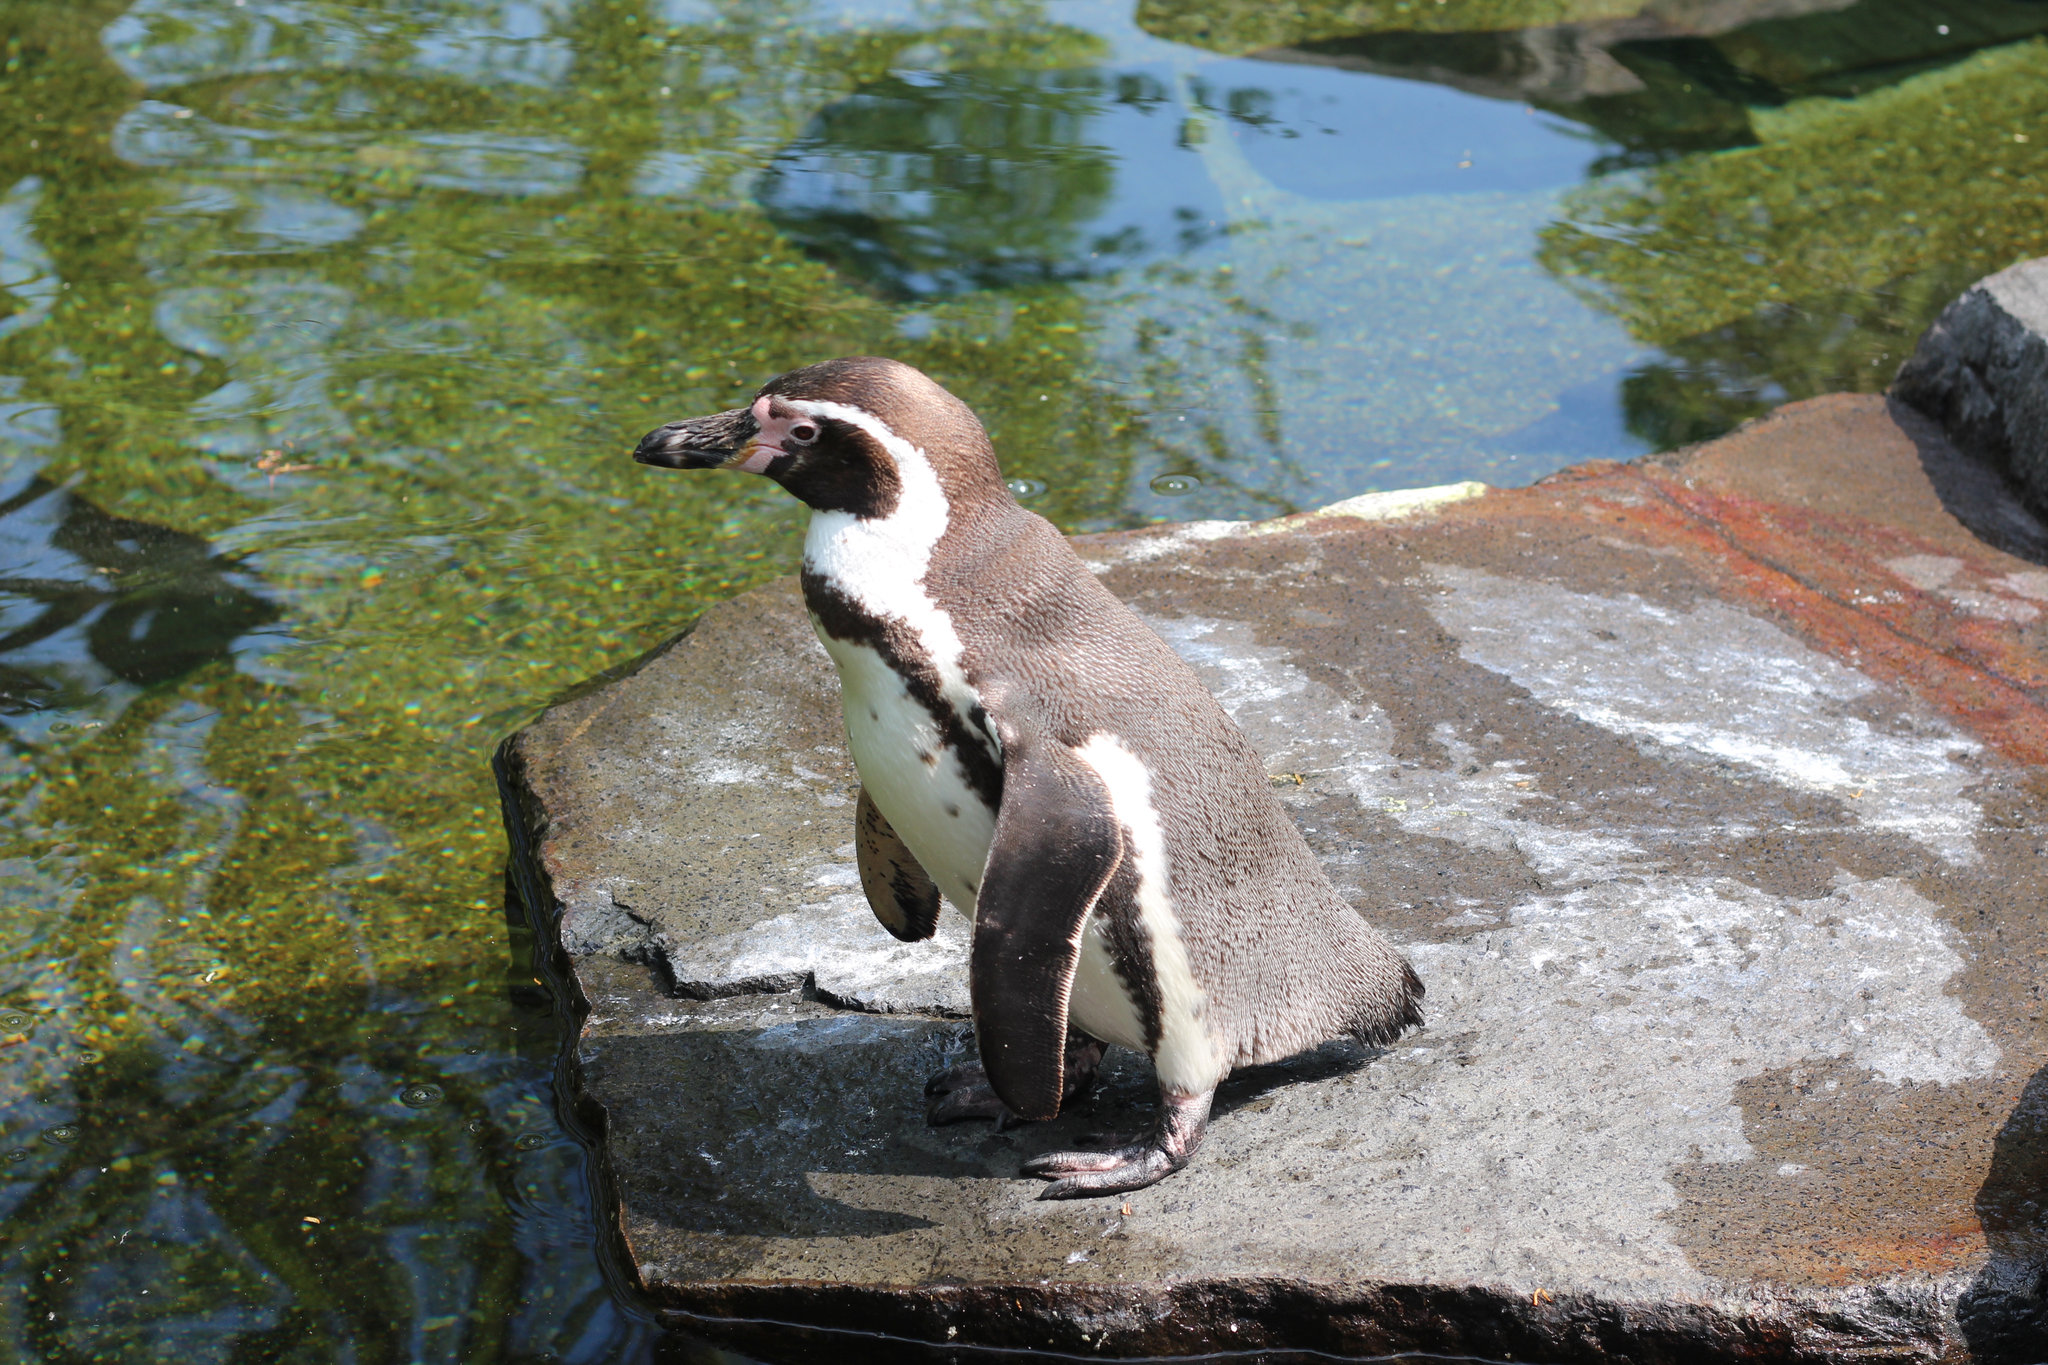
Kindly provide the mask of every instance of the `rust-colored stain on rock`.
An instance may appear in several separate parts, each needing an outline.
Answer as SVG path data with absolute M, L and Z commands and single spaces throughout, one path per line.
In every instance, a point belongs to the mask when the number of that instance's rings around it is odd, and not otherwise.
M 1948 516 L 1926 480 L 1896 476 L 1918 471 L 1916 433 L 1923 442 L 1940 439 L 1876 396 L 1837 395 L 1792 405 L 1747 430 L 1672 464 L 1594 464 L 1577 467 L 1532 489 L 1505 491 L 1445 510 L 1446 521 L 1556 517 L 1607 524 L 1609 532 L 1689 554 L 1727 596 L 1782 616 L 1813 643 L 1880 680 L 1904 686 L 1963 722 L 2014 760 L 2034 766 L 2048 759 L 2047 654 L 2033 625 L 2048 611 L 2048 570 L 1999 552 L 1972 537 Z M 1773 476 L 1775 466 L 1803 467 L 1810 480 L 1828 462 L 1843 464 L 1824 507 L 1767 497 L 1817 491 Z

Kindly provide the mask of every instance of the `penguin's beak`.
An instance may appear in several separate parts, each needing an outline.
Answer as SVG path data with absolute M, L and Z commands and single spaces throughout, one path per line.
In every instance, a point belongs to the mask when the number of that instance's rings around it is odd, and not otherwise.
M 637 462 L 666 468 L 697 469 L 721 467 L 743 458 L 760 429 L 751 408 L 740 408 L 708 416 L 668 423 L 645 434 L 632 455 Z

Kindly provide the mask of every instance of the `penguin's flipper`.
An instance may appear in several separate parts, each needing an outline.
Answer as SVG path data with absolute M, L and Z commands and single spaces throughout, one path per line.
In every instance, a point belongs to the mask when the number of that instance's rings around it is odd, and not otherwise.
M 1070 990 L 1080 956 L 1083 928 L 1123 858 L 1123 836 L 1103 780 L 1067 746 L 996 714 L 1004 761 L 1002 797 L 991 848 L 980 885 L 970 963 L 970 986 L 979 1050 L 989 1083 L 1010 1110 L 1024 1120 L 1050 1119 L 1058 1113 L 1066 1086 L 1066 1049 Z
M 856 849 L 858 870 L 865 895 L 877 919 L 893 935 L 903 941 L 919 941 L 933 936 L 940 913 L 940 894 L 933 880 L 907 848 L 863 787 L 859 795 L 856 813 Z

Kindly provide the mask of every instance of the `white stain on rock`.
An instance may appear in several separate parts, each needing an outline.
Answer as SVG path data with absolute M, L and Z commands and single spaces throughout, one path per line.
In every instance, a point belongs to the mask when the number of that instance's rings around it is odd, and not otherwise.
M 1277 774 L 1330 774 L 1339 778 L 1361 805 L 1385 815 L 1410 834 L 1451 840 L 1467 847 L 1518 854 L 1551 884 L 1601 879 L 1648 856 L 1632 841 L 1611 832 L 1591 832 L 1546 824 L 1524 813 L 1552 802 L 1514 762 L 1486 761 L 1445 725 L 1436 733 L 1451 755 L 1451 771 L 1402 764 L 1391 756 L 1393 726 L 1378 704 L 1350 702 L 1288 661 L 1288 650 L 1258 644 L 1251 626 L 1183 616 L 1147 620 L 1190 664 Z
M 693 781 L 708 785 L 734 785 L 760 782 L 769 775 L 767 770 L 757 763 L 713 759 L 697 763 L 688 774 Z
M 1933 593 L 1967 614 L 2022 625 L 2029 624 L 2042 614 L 2037 602 L 2048 577 L 2037 570 L 2007 575 L 1975 587 L 1964 560 L 1954 557 L 1919 554 L 1886 560 L 1886 567 L 1898 577 L 1924 592 Z
M 1913 586 L 1924 591 L 1937 591 L 1948 584 L 1964 567 L 1962 560 L 1956 557 L 1928 555 L 1914 555 L 1895 558 L 1886 562 L 1886 568 Z
M 1937 908 L 1901 880 L 1840 877 L 1832 894 L 1808 901 L 1779 896 L 1732 879 L 1677 873 L 1648 854 L 1626 828 L 1590 832 L 1544 821 L 1552 805 L 1513 764 L 1485 763 L 1446 726 L 1437 731 L 1453 758 L 1448 771 L 1401 767 L 1387 751 L 1392 727 L 1379 709 L 1350 702 L 1234 623 L 1182 618 L 1151 622 L 1201 674 L 1278 771 L 1338 775 L 1360 803 L 1413 832 L 1522 856 L 1554 890 L 1454 920 L 1491 925 L 1466 939 L 1408 948 L 1428 987 L 1429 1028 L 1371 1067 L 1335 1082 L 1279 1089 L 1265 1113 L 1222 1113 L 1202 1160 L 1177 1179 L 1196 1210 L 1211 1178 L 1221 1199 L 1233 1167 L 1293 1171 L 1323 1206 L 1352 1213 L 1276 1228 L 1269 1254 L 1354 1251 L 1385 1276 L 1478 1276 L 1514 1285 L 1591 1284 L 1627 1293 L 1712 1293 L 1673 1239 L 1666 1214 L 1679 1203 L 1669 1173 L 1684 1162 L 1750 1159 L 1735 1084 L 1764 1070 L 1840 1058 L 1887 1083 L 1955 1081 L 1991 1071 L 1999 1052 L 1944 986 L 1962 967 Z M 1679 750 L 1758 755 L 1754 766 L 1795 783 L 1836 743 L 1886 748 L 1828 707 L 1873 685 L 1738 613 L 1675 616 L 1633 599 L 1612 601 L 1464 576 L 1441 620 L 1480 643 L 1466 657 L 1512 675 L 1549 703 L 1592 711 L 1631 736 L 1665 725 Z M 1935 763 L 1956 740 L 1912 738 L 1863 775 L 1892 781 L 1889 811 L 1917 831 L 1966 831 L 1975 815 Z M 1193 1212 L 1156 1230 L 1201 1256 L 1214 1235 Z M 1714 677 L 1717 689 L 1761 692 L 1712 709 L 1682 694 Z M 1721 660 L 1761 657 L 1740 680 L 1714 674 Z M 1592 658 L 1575 662 L 1571 625 L 1592 641 Z M 1513 642 L 1477 633 L 1512 621 Z
M 1504 578 L 1465 568 L 1441 566 L 1431 572 L 1444 591 L 1431 602 L 1432 613 L 1460 639 L 1463 658 L 1508 677 L 1543 702 L 1612 732 L 1758 770 L 1789 786 L 1841 798 L 1861 824 L 1908 834 L 1954 862 L 1974 862 L 1978 808 L 1960 794 L 1979 779 L 1952 756 L 1974 754 L 1980 746 L 1925 710 L 1895 728 L 1878 729 L 1856 712 L 1856 703 L 1880 691 L 1873 680 L 1807 647 L 1777 627 L 1720 602 L 1706 602 L 1686 611 L 1660 607 L 1634 595 L 1597 597 L 1539 581 Z
M 1211 520 L 1185 523 L 1164 531 L 1133 540 L 1119 547 L 1111 557 L 1097 559 L 1092 557 L 1085 561 L 1093 572 L 1100 574 L 1122 564 L 1143 563 L 1178 554 L 1192 545 L 1244 533 L 1252 523 L 1240 521 Z
M 846 862 L 812 866 L 801 882 L 821 899 L 764 919 L 740 931 L 686 943 L 660 942 L 672 976 L 685 993 L 716 996 L 754 991 L 797 990 L 809 980 L 824 997 L 845 1006 L 878 1013 L 925 1012 L 964 1016 L 970 1012 L 966 975 L 970 927 L 962 915 L 942 914 L 932 939 L 910 944 L 891 937 L 877 922 L 858 884 L 857 865 Z
M 1180 1177 L 1191 1208 L 1228 1196 L 1233 1169 L 1289 1172 L 1320 1206 L 1346 1212 L 1276 1229 L 1268 1254 L 1356 1253 L 1385 1277 L 1472 1277 L 1526 1289 L 1569 1282 L 1627 1295 L 1711 1294 L 1717 1287 L 1691 1265 L 1667 1218 L 1680 1201 L 1670 1173 L 1686 1163 L 1753 1159 L 1733 1089 L 1745 1075 L 1836 1057 L 1867 1067 L 1882 1081 L 1949 1081 L 1988 1072 L 1998 1053 L 1941 987 L 1961 965 L 1927 903 L 1899 881 L 1851 882 L 1817 901 L 1784 900 L 1732 881 L 1656 876 L 1624 878 L 1512 906 L 1505 926 L 1460 941 L 1409 948 L 1428 989 L 1429 1028 L 1363 1071 L 1330 1082 L 1282 1088 L 1266 1113 L 1220 1115 L 1201 1161 Z M 1200 1214 L 1157 1231 L 1204 1245 Z
M 1994 581 L 1995 586 L 2005 592 L 2037 602 L 2048 602 L 2048 571 L 2038 570 L 2026 570 L 2004 575 Z

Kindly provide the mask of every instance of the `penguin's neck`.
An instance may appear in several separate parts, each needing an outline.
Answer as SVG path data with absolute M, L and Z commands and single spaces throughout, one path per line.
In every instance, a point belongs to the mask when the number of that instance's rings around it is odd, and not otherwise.
M 868 794 L 948 898 L 972 914 L 1001 796 L 1001 752 L 975 690 L 963 671 L 963 645 L 952 614 L 930 593 L 927 582 L 934 555 L 951 524 L 952 508 L 928 459 L 877 421 L 871 429 L 897 461 L 902 488 L 887 516 L 864 516 L 842 511 L 814 511 L 806 539 L 802 586 L 815 627 L 840 676 L 849 745 Z
M 894 622 L 906 627 L 943 675 L 958 676 L 961 645 L 951 615 L 939 606 L 925 586 L 934 554 L 949 528 L 952 509 L 935 470 L 927 456 L 870 415 L 849 408 L 837 415 L 860 424 L 885 447 L 896 464 L 901 490 L 886 516 L 866 516 L 846 511 L 814 511 L 803 550 L 806 597 L 812 597 L 814 583 L 842 599 L 845 606 L 878 624 Z M 826 624 L 835 613 L 821 613 L 815 600 L 811 608 Z
M 927 583 L 934 556 L 952 524 L 953 508 L 927 455 L 868 414 L 849 407 L 838 414 L 865 427 L 895 459 L 901 487 L 888 515 L 865 516 L 843 511 L 814 511 L 806 538 L 802 579 L 804 594 L 818 632 L 836 658 L 848 644 L 873 649 L 925 699 L 949 730 L 957 723 L 969 728 L 999 772 L 1000 748 L 987 725 L 977 693 L 964 674 L 962 643 L 952 614 L 933 597 Z

